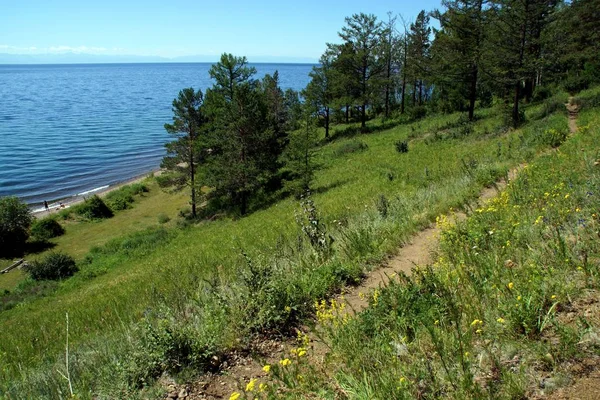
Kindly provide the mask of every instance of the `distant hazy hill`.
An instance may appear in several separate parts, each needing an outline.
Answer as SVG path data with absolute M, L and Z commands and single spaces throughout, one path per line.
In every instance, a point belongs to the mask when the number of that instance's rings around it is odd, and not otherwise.
M 215 55 L 199 55 L 170 58 L 155 56 L 117 55 L 100 55 L 77 53 L 45 54 L 14 54 L 0 53 L 0 64 L 74 64 L 81 63 L 85 64 L 92 63 L 143 63 L 166 62 L 214 62 L 218 61 L 219 56 Z M 250 62 L 283 63 L 317 63 L 316 59 L 305 57 L 255 56 L 257 57 L 248 57 Z

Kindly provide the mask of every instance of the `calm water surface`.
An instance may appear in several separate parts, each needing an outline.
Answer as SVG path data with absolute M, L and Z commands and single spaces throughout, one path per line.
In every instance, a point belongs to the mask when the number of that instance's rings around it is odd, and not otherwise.
M 172 119 L 171 104 L 181 88 L 191 87 L 204 91 L 213 84 L 208 74 L 210 63 L 191 63 L 187 64 L 109 64 L 87 65 L 0 65 L 0 196 L 15 195 L 34 206 L 45 200 L 62 199 L 126 180 L 159 167 L 160 161 L 164 154 L 164 144 L 171 139 L 162 126 Z M 312 64 L 255 64 L 258 79 L 278 69 L 282 89 L 291 88 L 299 91 L 307 85 Z

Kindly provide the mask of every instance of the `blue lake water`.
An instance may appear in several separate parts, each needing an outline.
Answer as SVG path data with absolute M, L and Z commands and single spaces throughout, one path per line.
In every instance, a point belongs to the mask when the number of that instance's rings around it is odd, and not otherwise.
M 62 199 L 101 187 L 118 183 L 158 168 L 164 153 L 164 143 L 172 140 L 162 127 L 172 119 L 171 104 L 181 88 L 192 87 L 204 91 L 213 84 L 208 74 L 211 63 L 166 64 L 25 65 L 0 65 L 0 196 L 15 195 L 31 205 L 39 204 L 44 200 Z M 278 70 L 282 89 L 292 88 L 299 91 L 307 85 L 312 64 L 252 64 L 257 70 L 256 79 Z

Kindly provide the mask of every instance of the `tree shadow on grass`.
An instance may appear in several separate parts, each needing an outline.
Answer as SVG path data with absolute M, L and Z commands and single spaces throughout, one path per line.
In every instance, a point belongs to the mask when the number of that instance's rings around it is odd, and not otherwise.
M 26 243 L 22 255 L 37 254 L 56 247 L 56 244 L 51 242 L 45 241 L 40 241 L 36 240 L 32 241 Z
M 313 194 L 322 194 L 328 192 L 328 191 L 345 185 L 357 179 L 355 179 L 345 178 L 347 179 L 343 179 L 337 180 L 331 183 L 326 185 L 320 186 L 311 190 L 312 195 Z

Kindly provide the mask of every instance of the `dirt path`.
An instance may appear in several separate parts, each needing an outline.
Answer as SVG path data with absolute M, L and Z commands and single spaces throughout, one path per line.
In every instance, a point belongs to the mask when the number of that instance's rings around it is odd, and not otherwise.
M 579 106 L 575 104 L 574 105 L 573 99 L 574 100 L 573 96 L 570 96 L 568 102 L 569 103 L 565 104 L 565 105 L 567 109 L 569 117 L 569 121 L 568 121 L 570 133 L 573 134 L 577 132 L 577 119 L 579 110 Z

